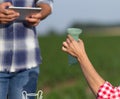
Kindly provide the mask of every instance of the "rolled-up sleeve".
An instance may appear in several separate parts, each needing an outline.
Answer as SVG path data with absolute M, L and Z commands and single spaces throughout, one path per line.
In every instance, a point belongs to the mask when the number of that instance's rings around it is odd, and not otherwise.
M 101 85 L 98 91 L 97 98 L 95 99 L 120 99 L 120 86 L 116 87 L 113 86 L 113 85 L 106 81 L 103 85 Z
M 38 0 L 37 3 L 37 4 L 42 3 L 46 3 L 50 5 L 53 10 L 53 0 Z

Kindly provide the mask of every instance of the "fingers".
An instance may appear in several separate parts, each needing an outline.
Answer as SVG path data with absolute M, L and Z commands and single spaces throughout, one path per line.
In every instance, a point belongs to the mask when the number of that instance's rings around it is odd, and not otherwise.
M 31 22 L 35 22 L 39 20 L 41 20 L 41 14 L 39 13 L 33 13 L 35 14 L 28 15 L 26 18 L 27 21 Z
M 63 46 L 66 48 L 68 48 L 69 47 L 67 43 L 68 42 L 63 42 Z
M 19 15 L 19 13 L 18 13 L 13 10 L 8 9 L 9 6 L 13 6 L 12 5 L 10 2 L 6 2 L 4 3 L 0 3 L 0 23 L 1 23 L 5 24 L 10 22 L 16 19 Z
M 76 41 L 71 35 L 68 35 L 68 38 L 67 38 L 69 42 L 71 42 Z M 77 42 L 81 42 L 83 41 L 79 38 L 77 41 Z
M 82 42 L 82 40 L 80 39 L 78 39 L 78 43 Z
M 68 53 L 69 47 L 70 47 L 67 41 L 64 41 L 62 45 L 62 49 L 63 51 Z
M 70 35 L 68 35 L 66 41 L 67 42 L 63 42 L 63 45 L 67 48 L 71 45 L 73 41 L 75 41 L 73 37 Z
M 38 21 L 38 18 L 32 17 L 33 16 L 29 16 L 25 18 L 27 19 L 26 20 L 30 22 L 34 22 Z
M 9 7 L 10 6 L 11 6 L 13 5 L 9 2 L 3 2 L 5 3 L 0 3 L 0 8 L 5 9 Z
M 15 20 L 19 15 L 19 14 L 13 11 L 11 11 L 7 10 L 9 11 L 5 10 L 6 11 L 8 12 L 0 13 L 0 21 L 1 23 L 5 23 Z
M 28 22 L 28 25 L 31 26 L 36 26 L 41 22 L 39 21 L 37 22 Z
M 12 6 L 11 2 L 5 2 L 4 5 L 5 6 L 7 7 Z
M 9 19 L 18 17 L 19 15 L 20 14 L 13 11 L 8 11 L 3 14 L 0 14 L 1 19 L 2 18 L 6 18 Z
M 67 40 L 63 42 L 62 50 L 67 52 L 68 50 L 69 49 L 74 46 L 75 46 L 79 45 L 76 43 L 81 43 L 82 40 L 80 39 L 77 40 L 79 41 L 74 40 L 74 38 L 70 35 L 68 35 L 66 39 Z
M 11 4 L 10 2 L 6 2 L 4 3 L 0 3 L 0 13 L 7 14 L 8 13 L 7 8 L 12 5 Z
M 35 13 L 31 15 L 31 17 L 37 19 L 41 19 L 42 17 L 41 13 Z
M 3 14 L 8 15 L 10 15 L 19 16 L 19 13 L 14 11 L 15 10 L 4 9 L 4 10 Z
M 67 49 L 63 46 L 62 45 L 62 50 L 66 52 L 67 52 Z
M 27 17 L 26 18 L 27 23 L 28 22 L 30 26 L 36 26 L 40 23 L 41 19 L 41 17 L 40 19 L 41 14 L 34 14 L 36 15 L 31 15 Z
M 66 48 L 70 47 L 68 46 L 73 43 L 73 41 L 77 42 L 81 42 L 83 40 L 79 39 L 77 40 L 79 41 L 74 40 L 74 38 L 70 35 L 68 35 L 66 39 L 67 40 L 63 42 L 63 46 L 65 46 Z
M 74 38 L 70 35 L 67 36 L 70 41 L 70 42 L 74 41 Z
M 70 44 L 71 42 L 69 38 L 67 38 L 66 41 L 67 44 Z
M 82 41 L 80 40 L 82 39 L 78 39 L 78 42 Z

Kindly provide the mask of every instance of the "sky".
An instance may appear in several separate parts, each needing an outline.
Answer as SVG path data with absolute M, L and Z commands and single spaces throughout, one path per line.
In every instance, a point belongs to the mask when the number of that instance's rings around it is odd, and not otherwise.
M 64 31 L 74 22 L 78 22 L 76 21 L 83 22 L 96 22 L 108 24 L 113 23 L 120 23 L 120 0 L 54 0 L 53 10 L 52 14 L 40 23 L 37 28 L 40 34 L 46 34 L 47 31 L 51 29 L 53 29 L 60 32 Z

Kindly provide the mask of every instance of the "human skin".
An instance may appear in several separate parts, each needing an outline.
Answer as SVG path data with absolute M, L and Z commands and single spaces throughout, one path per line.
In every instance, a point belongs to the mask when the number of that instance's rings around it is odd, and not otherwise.
M 42 20 L 46 18 L 50 13 L 51 15 L 51 7 L 47 4 L 43 3 L 39 3 L 41 4 L 37 5 L 37 7 L 41 7 L 42 9 L 43 10 L 37 13 L 32 14 L 27 16 L 26 19 L 25 19 L 29 26 L 37 26 L 41 21 Z M 3 2 L 5 3 L 0 3 L 0 24 L 6 24 L 13 21 L 18 17 L 19 17 L 20 14 L 19 13 L 14 11 L 15 10 L 7 9 L 6 8 L 13 5 L 9 2 Z
M 47 4 L 43 3 L 41 3 L 38 5 L 36 6 L 42 8 L 42 10 L 38 13 L 36 13 L 30 16 L 26 17 L 26 21 L 30 24 L 28 25 L 35 26 L 36 26 L 44 19 L 49 15 L 50 15 L 52 11 L 51 7 Z
M 8 7 L 13 5 L 9 2 L 3 2 L 5 3 L 0 3 L 0 24 L 6 24 L 13 21 L 14 20 L 18 17 L 19 17 L 19 13 L 15 12 L 14 10 L 10 10 L 6 9 Z
M 72 55 L 72 56 L 76 57 L 79 63 L 83 73 L 88 84 L 91 89 L 96 96 L 97 96 L 98 91 L 101 85 L 102 85 L 106 82 L 105 81 L 97 72 L 90 61 L 85 50 L 84 43 L 80 38 L 78 41 L 74 40 L 72 36 L 68 35 L 66 39 L 66 41 L 64 41 L 62 46 L 62 50 L 67 53 Z

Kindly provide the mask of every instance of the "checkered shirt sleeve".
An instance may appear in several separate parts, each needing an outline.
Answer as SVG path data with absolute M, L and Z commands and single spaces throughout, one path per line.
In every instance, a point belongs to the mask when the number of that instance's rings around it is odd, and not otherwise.
M 108 82 L 106 81 L 101 87 L 100 85 L 100 89 L 98 91 L 97 99 L 120 99 L 120 86 L 116 87 L 115 87 Z

